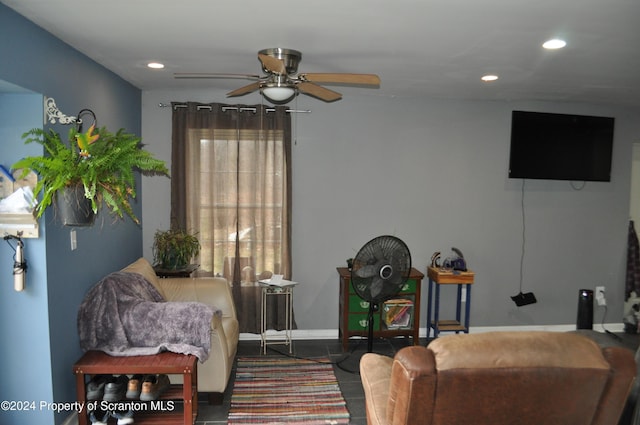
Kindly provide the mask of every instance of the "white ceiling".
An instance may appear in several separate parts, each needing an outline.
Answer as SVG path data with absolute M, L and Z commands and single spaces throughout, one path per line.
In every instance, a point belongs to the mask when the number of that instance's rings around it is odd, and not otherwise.
M 504 100 L 540 100 L 606 103 L 640 107 L 640 0 L 327 0 L 314 2 L 271 0 L 0 0 L 5 4 L 143 90 L 208 87 L 231 90 L 249 83 L 244 80 L 175 80 L 173 72 L 205 72 L 261 74 L 257 50 L 272 47 L 299 49 L 303 54 L 299 72 L 346 72 L 379 74 L 382 82 L 380 89 L 332 87 L 347 96 L 356 92 L 385 97 L 425 97 Z M 560 51 L 547 51 L 541 48 L 543 41 L 556 37 L 566 39 L 568 46 Z M 499 74 L 499 80 L 491 84 L 481 82 L 480 77 L 485 73 Z M 150 70 L 145 66 L 150 60 L 166 63 L 165 70 Z

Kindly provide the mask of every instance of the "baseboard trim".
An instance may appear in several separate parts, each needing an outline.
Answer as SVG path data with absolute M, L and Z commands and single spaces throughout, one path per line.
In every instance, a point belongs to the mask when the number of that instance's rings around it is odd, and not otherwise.
M 480 333 L 496 331 L 551 331 L 564 332 L 576 330 L 576 324 L 567 324 L 563 325 L 538 325 L 516 326 L 486 326 L 470 327 L 470 333 Z M 339 337 L 337 329 L 318 329 L 302 330 L 298 329 L 292 331 L 292 339 L 297 340 L 313 340 L 336 339 Z M 593 330 L 600 332 L 605 332 L 605 329 L 612 332 L 624 332 L 624 323 L 608 323 L 603 325 L 594 325 Z M 244 333 L 240 333 L 240 341 L 254 341 L 262 339 L 260 334 Z M 420 328 L 419 335 L 422 339 L 426 337 L 426 328 Z M 283 335 L 283 332 L 272 331 L 268 331 L 269 336 L 276 336 Z

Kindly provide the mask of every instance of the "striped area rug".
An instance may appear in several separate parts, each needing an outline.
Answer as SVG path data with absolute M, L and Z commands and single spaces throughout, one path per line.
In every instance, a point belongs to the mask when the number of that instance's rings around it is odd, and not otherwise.
M 309 425 L 348 424 L 350 417 L 331 364 L 327 358 L 308 360 L 287 358 L 253 357 L 251 358 L 238 358 L 236 377 L 233 389 L 228 419 L 228 425 L 260 424 L 267 425 L 285 424 L 289 425 L 302 424 Z

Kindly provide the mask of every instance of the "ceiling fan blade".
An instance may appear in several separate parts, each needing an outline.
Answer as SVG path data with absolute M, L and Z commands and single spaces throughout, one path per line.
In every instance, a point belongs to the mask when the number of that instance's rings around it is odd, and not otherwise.
M 240 96 L 256 91 L 260 89 L 261 84 L 260 82 L 256 82 L 251 84 L 250 84 L 237 89 L 227 93 L 227 97 L 231 97 Z
M 286 72 L 286 67 L 283 61 L 274 57 L 259 53 L 258 56 L 262 64 L 264 69 L 270 72 L 280 75 L 286 75 L 287 71 Z
M 296 84 L 297 89 L 301 92 L 327 102 L 331 102 L 339 100 L 343 97 L 341 94 L 323 87 L 311 82 L 305 81 Z
M 256 80 L 262 78 L 257 75 L 248 74 L 218 73 L 174 73 L 174 78 L 179 79 L 218 79 L 216 78 L 225 79 L 243 79 Z
M 378 87 L 380 86 L 380 78 L 374 74 L 363 74 L 341 73 L 305 73 L 299 75 L 299 78 L 303 80 L 317 83 L 330 84 L 353 85 L 363 86 Z

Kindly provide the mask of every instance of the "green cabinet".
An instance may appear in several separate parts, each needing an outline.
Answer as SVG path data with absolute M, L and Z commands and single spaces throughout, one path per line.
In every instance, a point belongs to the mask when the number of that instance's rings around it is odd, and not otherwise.
M 374 337 L 386 337 L 411 336 L 416 346 L 419 342 L 420 293 L 423 274 L 413 267 L 408 279 L 399 293 L 391 299 L 381 304 L 374 314 L 374 323 L 373 327 Z M 339 334 L 344 350 L 348 349 L 348 341 L 351 336 L 359 336 L 366 337 L 368 332 L 368 321 L 369 303 L 358 296 L 354 290 L 351 281 L 351 273 L 346 267 L 337 268 L 340 281 L 339 314 Z

